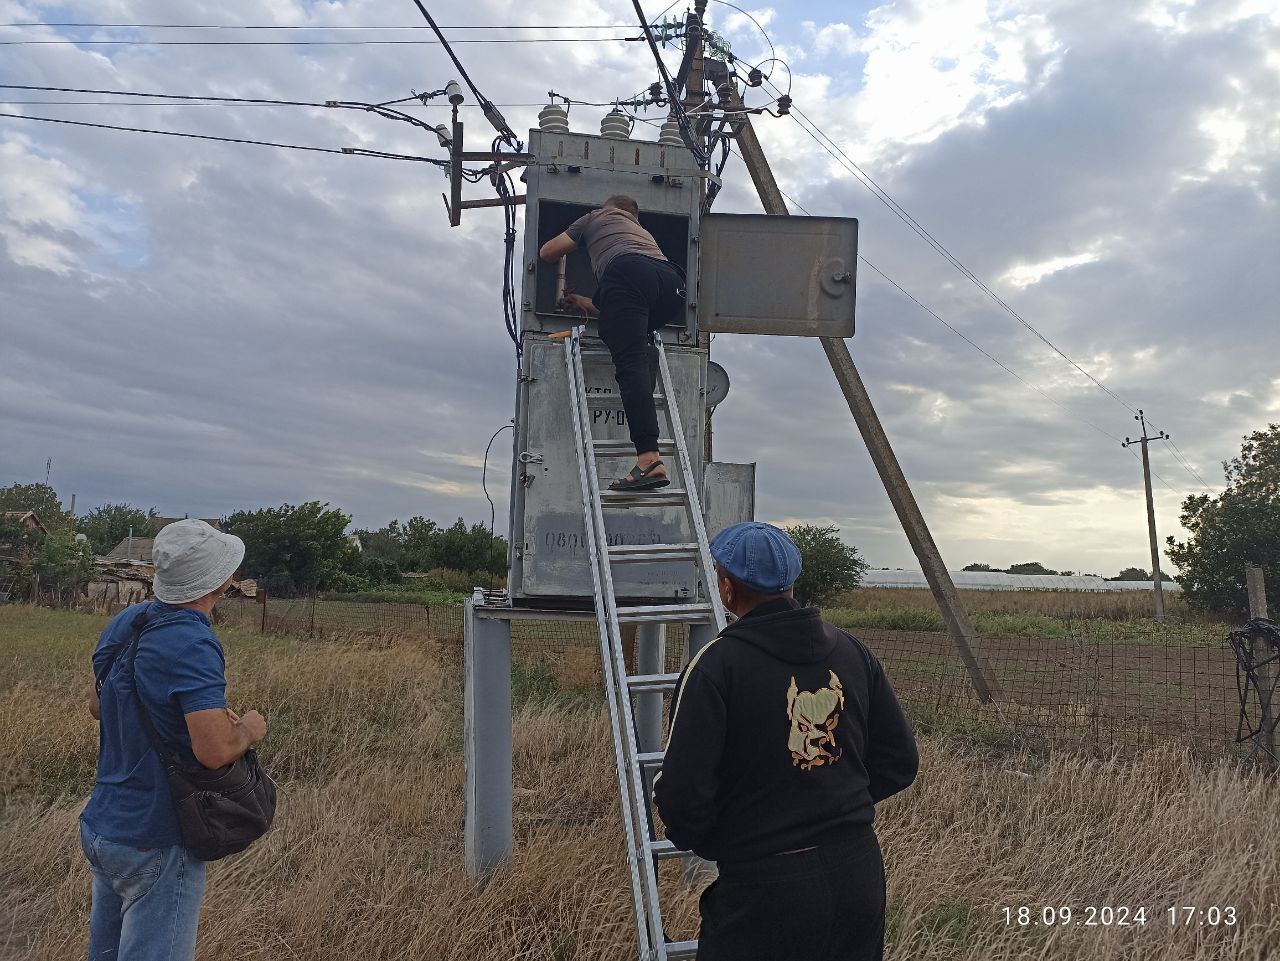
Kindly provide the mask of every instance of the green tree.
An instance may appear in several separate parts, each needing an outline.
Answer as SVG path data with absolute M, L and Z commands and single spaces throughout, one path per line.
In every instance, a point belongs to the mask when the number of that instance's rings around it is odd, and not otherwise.
M 972 563 L 962 568 L 963 571 L 968 572 L 992 572 L 996 570 L 989 565 L 984 563 Z
M 89 581 L 93 572 L 92 554 L 87 542 L 80 541 L 70 530 L 56 530 L 46 534 L 40 530 L 29 528 L 16 518 L 0 517 L 0 557 L 4 558 L 4 577 L 16 576 L 24 584 L 33 574 L 38 575 L 44 588 L 77 589 Z
M 64 510 L 61 502 L 53 488 L 43 483 L 27 484 L 15 483 L 9 487 L 0 489 L 0 513 L 11 511 L 34 511 L 50 532 L 71 530 L 72 520 Z
M 347 539 L 345 531 L 351 519 L 349 515 L 324 503 L 314 501 L 300 505 L 238 512 L 230 516 L 223 525 L 225 530 L 241 538 L 247 547 L 242 568 L 245 574 L 260 580 L 272 594 L 287 595 L 326 589 L 344 580 L 344 575 L 356 573 L 359 567 L 359 552 Z
M 1117 576 L 1111 580 L 1122 581 L 1151 581 L 1151 574 L 1142 568 L 1132 567 L 1128 567 L 1121 570 Z
M 76 519 L 76 529 L 87 536 L 94 553 L 101 555 L 106 553 L 130 535 L 131 530 L 134 537 L 154 537 L 160 528 L 155 520 L 157 513 L 154 508 L 145 511 L 124 503 L 114 504 L 105 504 Z
M 1060 573 L 1056 570 L 1050 569 L 1038 562 L 1027 562 L 1011 565 L 1007 570 L 1008 573 L 1022 575 L 1056 575 Z
M 845 543 L 838 537 L 838 527 L 804 524 L 784 528 L 800 550 L 802 561 L 802 572 L 795 584 L 796 598 L 804 605 L 821 605 L 831 602 L 840 592 L 858 587 L 868 566 L 855 547 Z
M 478 523 L 468 527 L 461 517 L 447 529 L 438 530 L 434 538 L 434 567 L 444 567 L 469 573 L 503 574 L 507 568 L 507 545 L 504 538 L 491 534 L 487 526 Z
M 1239 617 L 1247 616 L 1246 564 L 1256 564 L 1264 569 L 1269 606 L 1274 610 L 1280 603 L 1280 423 L 1246 436 L 1239 456 L 1223 464 L 1226 487 L 1216 498 L 1208 494 L 1190 495 L 1181 506 L 1181 523 L 1190 536 L 1182 543 L 1169 536 L 1167 554 L 1179 570 L 1179 581 L 1189 605 L 1196 611 L 1214 612 Z

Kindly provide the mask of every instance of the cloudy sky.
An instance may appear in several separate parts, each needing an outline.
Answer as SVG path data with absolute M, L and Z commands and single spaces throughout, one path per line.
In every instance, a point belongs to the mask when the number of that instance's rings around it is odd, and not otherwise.
M 812 122 L 1017 313 L 1114 393 L 1104 393 L 924 243 L 793 118 L 757 122 L 785 192 L 812 214 L 860 217 L 862 255 L 1039 391 L 1018 382 L 867 268 L 860 268 L 854 355 L 949 565 L 1026 561 L 1100 573 L 1149 564 L 1139 462 L 1112 439 L 1135 433 L 1130 404 L 1173 435 L 1179 449 L 1153 448 L 1160 533 L 1176 533 L 1180 498 L 1202 488 L 1177 453 L 1215 490 L 1242 434 L 1280 419 L 1280 209 L 1280 6 L 1273 0 L 923 0 L 883 4 L 821 0 L 750 8 L 791 70 L 791 96 Z M 360 527 L 415 515 L 489 521 L 479 470 L 487 438 L 511 417 L 513 358 L 500 313 L 501 216 L 476 211 L 456 230 L 444 220 L 441 172 L 425 165 L 55 125 L 0 116 L 0 484 L 41 480 L 50 457 L 54 486 L 81 509 L 114 500 L 199 516 L 319 498 L 349 510 Z M 275 99 L 385 101 L 440 87 L 456 74 L 440 47 L 428 44 L 296 44 L 296 40 L 426 40 L 418 30 L 231 31 L 0 26 L 0 83 Z M 714 418 L 717 459 L 758 462 L 760 518 L 832 522 L 877 567 L 915 564 L 816 342 L 719 335 L 712 350 L 735 384 Z M 627 25 L 628 29 L 450 31 L 458 40 L 539 39 L 539 43 L 461 43 L 456 48 L 476 82 L 519 131 L 532 125 L 549 88 L 585 101 L 627 96 L 655 79 L 651 56 L 638 42 L 546 42 L 547 38 L 633 36 L 630 2 L 435 0 L 429 5 L 441 25 Z M 324 108 L 208 105 L 2 89 L 0 112 L 337 148 L 347 146 L 439 156 L 435 140 L 407 124 Z M 411 0 L 227 3 L 148 0 L 60 4 L 0 0 L 0 23 L 57 22 L 415 27 L 421 20 Z M 746 18 L 713 1 L 711 22 L 746 60 L 766 57 L 769 44 Z M 734 159 L 717 210 L 758 212 L 744 169 Z M 489 475 L 503 525 L 507 444 L 499 440 Z M 577 107 L 576 128 L 595 131 L 601 109 Z

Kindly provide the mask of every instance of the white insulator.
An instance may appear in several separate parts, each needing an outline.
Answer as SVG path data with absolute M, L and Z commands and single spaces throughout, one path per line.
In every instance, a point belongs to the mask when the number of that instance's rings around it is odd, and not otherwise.
M 568 112 L 564 105 L 552 102 L 545 106 L 539 113 L 538 117 L 540 129 L 544 131 L 555 133 L 569 133 Z
M 658 143 L 663 145 L 670 146 L 685 146 L 681 133 L 679 123 L 674 119 L 669 119 L 661 125 Z
M 630 138 L 631 128 L 631 123 L 628 117 L 615 107 L 601 121 L 600 129 L 602 137 L 625 140 Z

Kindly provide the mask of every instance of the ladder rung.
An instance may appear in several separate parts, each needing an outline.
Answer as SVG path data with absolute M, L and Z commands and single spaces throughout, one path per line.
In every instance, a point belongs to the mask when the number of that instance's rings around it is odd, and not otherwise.
M 674 689 L 679 677 L 678 672 L 668 674 L 638 675 L 631 675 L 627 677 L 626 682 L 629 690 L 633 693 L 655 692 L 670 691 Z
M 665 944 L 665 950 L 668 961 L 694 961 L 698 951 L 698 943 L 695 939 L 689 941 L 669 942 Z
M 597 455 L 612 456 L 635 456 L 635 445 L 629 440 L 605 439 L 593 439 L 592 446 Z M 660 438 L 657 443 L 657 448 L 660 454 L 671 455 L 675 453 L 674 441 L 669 438 Z
M 623 406 L 620 394 L 611 394 L 591 393 L 586 395 L 589 408 L 619 409 Z M 655 406 L 660 407 L 666 403 L 666 398 L 660 394 L 654 394 L 653 399 Z
M 638 492 L 628 491 L 611 491 L 605 490 L 600 492 L 601 507 L 608 508 L 659 507 L 688 506 L 687 492 L 682 488 L 667 487 L 654 490 Z
M 695 543 L 676 543 L 672 544 L 626 545 L 609 547 L 607 554 L 612 563 L 633 563 L 656 562 L 675 560 L 686 560 L 695 561 L 700 559 L 699 545 Z
M 643 770 L 651 770 L 661 767 L 664 756 L 664 752 L 660 751 L 654 752 L 642 752 L 637 756 L 637 760 L 640 766 Z
M 659 860 L 677 858 L 692 854 L 692 852 L 678 848 L 670 840 L 661 840 L 659 841 L 649 841 L 648 846 L 649 850 L 652 855 Z
M 618 620 L 624 623 L 710 623 L 715 615 L 711 604 L 701 603 L 687 603 L 685 604 L 625 606 L 617 607 Z

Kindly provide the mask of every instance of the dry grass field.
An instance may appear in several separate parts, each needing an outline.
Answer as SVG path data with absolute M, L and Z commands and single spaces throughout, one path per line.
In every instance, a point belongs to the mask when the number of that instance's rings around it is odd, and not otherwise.
M 211 866 L 197 957 L 205 961 L 272 959 L 615 961 L 632 957 L 634 933 L 622 856 L 607 722 L 596 692 L 542 675 L 516 678 L 517 843 L 512 864 L 484 886 L 462 871 L 462 674 L 454 651 L 421 638 L 374 645 L 282 639 L 225 631 L 232 705 L 262 709 L 273 727 L 261 755 L 282 784 L 282 805 L 275 830 L 251 851 Z M 1000 754 L 960 740 L 929 737 L 922 742 L 922 774 L 913 789 L 881 806 L 877 820 L 889 867 L 889 957 L 901 961 L 1260 959 L 1280 956 L 1280 793 L 1275 780 L 1222 762 L 1208 765 L 1170 748 L 1127 760 Z M 84 706 L 90 651 L 102 618 L 9 606 L 0 610 L 0 960 L 66 961 L 83 955 L 89 882 L 73 829 L 93 778 L 97 731 Z M 1007 925 L 1003 908 L 1029 907 L 1037 920 L 1045 906 L 1071 906 L 1075 922 L 1089 921 L 1089 907 L 1146 908 L 1145 925 Z M 668 880 L 668 913 L 677 936 L 692 933 L 697 892 L 672 875 Z M 1170 925 L 1169 905 L 1235 908 L 1235 926 Z

